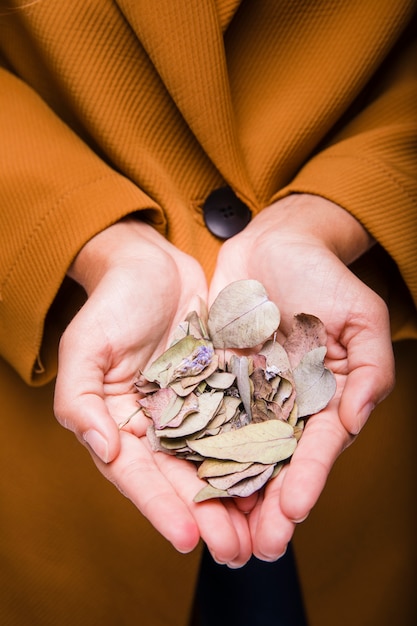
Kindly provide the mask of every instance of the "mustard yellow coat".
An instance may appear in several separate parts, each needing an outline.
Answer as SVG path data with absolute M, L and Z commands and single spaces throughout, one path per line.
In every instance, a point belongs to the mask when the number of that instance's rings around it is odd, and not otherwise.
M 67 624 L 186 626 L 199 554 L 179 556 L 97 472 L 84 449 L 52 419 L 52 398 L 58 338 L 84 297 L 64 275 L 72 260 L 89 237 L 135 211 L 182 249 L 198 258 L 210 278 L 221 243 L 205 228 L 201 207 L 211 191 L 227 183 L 255 214 L 288 193 L 305 192 L 323 196 L 344 207 L 363 223 L 379 243 L 354 269 L 388 301 L 397 356 L 398 389 L 374 414 L 357 441 L 338 461 L 317 507 L 295 533 L 295 547 L 311 626 L 414 625 L 416 565 L 416 412 L 413 392 L 417 353 L 417 169 L 416 165 L 417 91 L 415 32 L 416 3 L 411 0 L 177 0 L 0 0 L 0 343 L 1 485 L 0 540 L 0 622 L 8 626 Z

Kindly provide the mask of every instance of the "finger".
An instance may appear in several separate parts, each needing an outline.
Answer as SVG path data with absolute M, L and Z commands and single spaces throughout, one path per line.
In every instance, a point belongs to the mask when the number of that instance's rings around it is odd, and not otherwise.
M 118 428 L 108 409 L 104 400 L 103 383 L 104 376 L 102 366 L 90 357 L 85 357 L 81 354 L 79 362 L 75 360 L 71 351 L 64 344 L 60 349 L 60 364 L 55 386 L 54 399 L 54 409 L 55 415 L 60 424 L 75 433 L 80 440 L 88 444 L 94 453 L 105 463 L 109 462 L 115 458 L 119 452 L 120 446 Z
M 348 433 L 338 418 L 337 413 L 337 399 L 329 404 L 328 408 L 309 419 L 283 479 L 280 494 L 280 506 L 284 515 L 290 520 L 297 522 L 303 521 L 317 501 L 325 485 L 327 478 L 334 463 L 343 450 L 353 441 L 354 437 Z
M 108 411 L 104 399 L 93 393 L 80 395 L 66 402 L 66 395 L 61 392 L 61 388 L 58 384 L 55 394 L 56 399 L 54 405 L 55 416 L 61 425 L 75 433 L 78 439 L 89 447 L 91 451 L 105 463 L 111 462 L 118 454 L 120 450 L 119 430 L 114 420 Z
M 287 546 L 292 537 L 294 531 L 295 525 L 283 512 L 280 505 L 280 499 L 281 489 L 285 473 L 285 468 L 277 478 L 269 482 L 264 491 L 263 495 L 250 515 L 250 525 L 252 540 L 253 554 L 261 560 L 272 562 L 277 560 L 286 552 Z
M 392 391 L 395 381 L 395 368 L 393 351 L 387 314 L 385 314 L 379 324 L 374 325 L 371 329 L 365 329 L 358 331 L 353 327 L 349 329 L 349 338 L 347 338 L 348 364 L 349 374 L 341 398 L 339 410 L 340 419 L 345 428 L 354 435 L 358 434 L 363 427 L 374 407 L 380 402 Z
M 245 514 L 237 508 L 233 499 L 212 500 L 195 504 L 193 500 L 198 491 L 207 483 L 198 478 L 195 465 L 188 461 L 184 461 L 160 452 L 154 452 L 154 461 L 161 471 L 167 478 L 175 491 L 188 507 L 197 523 L 202 537 L 216 562 L 236 567 L 243 565 L 251 556 L 251 543 L 248 526 Z M 122 429 L 140 437 L 145 434 L 149 422 L 142 412 L 137 412 Z
M 231 569 L 240 568 L 248 562 L 252 555 L 252 543 L 249 530 L 247 514 L 242 514 L 242 512 L 237 505 L 238 499 L 225 498 L 223 501 L 224 506 L 228 511 L 232 522 L 239 538 L 239 554 L 236 555 L 233 560 L 226 563 Z
M 258 491 L 249 496 L 240 498 L 235 498 L 234 502 L 237 509 L 246 515 L 250 513 L 255 507 L 258 500 L 259 495 Z
M 197 475 L 195 467 L 192 463 L 178 459 L 162 453 L 155 453 L 155 462 L 168 479 L 178 495 L 187 506 L 197 524 L 202 538 L 216 561 L 220 563 L 230 563 L 240 559 L 246 559 L 247 552 L 250 547 L 249 531 L 243 514 L 234 507 L 234 510 L 227 506 L 220 499 L 215 499 L 194 503 L 194 497 L 205 484 Z
M 171 483 L 162 473 L 154 461 L 154 455 L 144 440 L 125 432 L 121 431 L 120 435 L 121 445 L 120 453 L 114 461 L 108 464 L 103 464 L 99 459 L 95 459 L 96 464 L 105 477 L 113 483 L 138 509 L 163 536 L 179 551 L 185 553 L 189 552 L 195 548 L 200 538 L 200 534 L 196 522 L 188 508 L 172 487 Z

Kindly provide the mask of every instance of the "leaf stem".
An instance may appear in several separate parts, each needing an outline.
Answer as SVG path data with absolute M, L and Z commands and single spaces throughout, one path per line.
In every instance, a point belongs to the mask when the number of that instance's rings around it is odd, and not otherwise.
M 142 410 L 142 407 L 138 407 L 132 414 L 128 416 L 125 420 L 118 424 L 118 426 L 119 430 L 120 430 L 129 423 L 129 422 L 138 412 Z

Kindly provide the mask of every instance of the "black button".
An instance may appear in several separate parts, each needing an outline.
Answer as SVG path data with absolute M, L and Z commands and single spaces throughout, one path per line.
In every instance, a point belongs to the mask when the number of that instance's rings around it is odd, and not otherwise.
M 206 200 L 203 206 L 203 211 L 205 223 L 209 231 L 216 236 L 222 239 L 230 238 L 244 229 L 251 219 L 251 213 L 248 207 L 238 198 L 230 187 L 226 187 L 215 190 L 211 193 Z

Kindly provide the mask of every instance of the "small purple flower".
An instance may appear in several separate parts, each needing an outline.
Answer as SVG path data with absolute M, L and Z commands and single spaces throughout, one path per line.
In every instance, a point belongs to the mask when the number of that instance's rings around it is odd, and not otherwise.
M 174 377 L 176 378 L 186 376 L 192 376 L 200 374 L 211 362 L 214 352 L 213 348 L 208 345 L 202 345 L 195 349 L 190 356 L 183 359 L 174 371 Z

